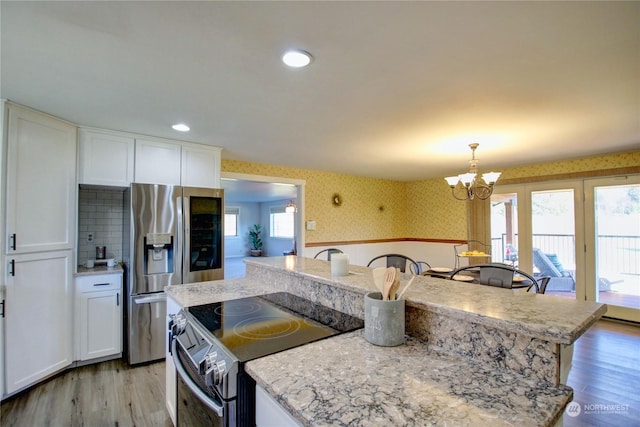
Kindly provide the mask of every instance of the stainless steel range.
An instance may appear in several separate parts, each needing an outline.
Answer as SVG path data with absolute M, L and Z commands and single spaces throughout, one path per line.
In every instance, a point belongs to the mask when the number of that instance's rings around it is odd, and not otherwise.
M 172 356 L 178 372 L 177 426 L 255 426 L 255 382 L 244 370 L 244 362 L 363 327 L 365 323 L 360 319 L 317 304 L 289 293 L 280 292 L 271 294 L 191 307 L 182 310 L 172 318 L 170 325 Z

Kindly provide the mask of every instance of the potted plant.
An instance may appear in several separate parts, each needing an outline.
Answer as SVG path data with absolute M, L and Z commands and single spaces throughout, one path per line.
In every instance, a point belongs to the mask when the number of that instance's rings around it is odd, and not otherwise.
M 262 230 L 260 224 L 254 224 L 252 228 L 249 229 L 249 234 L 251 246 L 251 250 L 250 252 L 251 256 L 262 256 L 262 249 L 263 243 L 261 239 L 261 234 Z

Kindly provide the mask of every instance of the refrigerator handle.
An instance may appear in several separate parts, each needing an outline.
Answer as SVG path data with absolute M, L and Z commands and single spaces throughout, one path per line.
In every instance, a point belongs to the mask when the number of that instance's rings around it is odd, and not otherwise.
M 184 283 L 185 273 L 183 267 L 185 254 L 184 245 L 186 244 L 185 235 L 185 230 L 184 226 L 185 222 L 184 217 L 184 212 L 186 209 L 185 198 L 179 195 L 176 199 L 177 225 L 177 244 L 176 251 L 174 254 L 174 263 L 175 269 L 178 273 L 178 277 L 180 280 L 180 284 Z
M 182 209 L 182 215 L 179 216 L 183 222 L 182 227 L 182 248 L 181 246 L 182 260 L 181 270 L 182 274 L 182 283 L 188 283 L 187 278 L 189 274 L 190 259 L 191 255 L 190 244 L 190 200 L 189 196 L 183 196 L 181 201 Z

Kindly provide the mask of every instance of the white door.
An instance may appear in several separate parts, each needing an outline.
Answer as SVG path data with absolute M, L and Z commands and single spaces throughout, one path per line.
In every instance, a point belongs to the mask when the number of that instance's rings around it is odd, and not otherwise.
M 5 319 L 5 375 L 8 394 L 29 386 L 72 363 L 72 251 L 68 250 L 38 254 L 15 255 L 7 257 L 10 266 L 7 272 Z
M 510 263 L 537 277 L 551 276 L 546 293 L 573 299 L 585 299 L 584 262 L 584 212 L 582 198 L 582 181 L 563 181 L 507 186 L 497 186 L 491 198 L 492 204 L 491 216 L 493 261 Z
M 122 351 L 122 304 L 121 291 L 109 291 L 87 292 L 80 294 L 80 317 L 80 360 L 87 360 L 119 353 Z
M 594 267 L 587 270 L 587 299 L 608 304 L 606 316 L 640 323 L 640 175 L 619 177 L 585 180 L 586 226 L 586 248 L 587 264 Z
M 76 167 L 76 127 L 51 117 L 12 105 L 9 109 L 8 133 L 7 180 L 7 254 L 13 254 L 68 249 L 72 249 L 75 243 Z

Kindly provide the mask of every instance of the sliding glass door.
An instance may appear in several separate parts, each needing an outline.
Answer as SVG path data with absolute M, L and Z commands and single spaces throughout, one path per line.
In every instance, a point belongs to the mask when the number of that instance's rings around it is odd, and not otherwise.
M 491 199 L 492 261 L 511 264 L 538 277 L 551 276 L 546 293 L 562 297 L 606 303 L 609 307 L 606 316 L 625 320 L 640 321 L 640 176 L 635 176 L 528 184 L 496 187 Z
M 576 207 L 580 206 L 581 182 L 570 182 L 535 184 L 497 187 L 492 196 L 491 220 L 492 252 L 494 262 L 503 262 L 513 265 L 538 277 L 550 277 L 546 293 L 574 299 L 577 294 L 585 295 L 579 290 L 578 281 L 582 277 L 577 268 L 582 262 L 577 255 L 576 249 L 582 241 L 581 234 L 575 232 L 581 225 L 582 210 Z
M 594 285 L 587 288 L 587 299 L 606 303 L 609 307 L 606 316 L 640 322 L 640 176 L 610 178 L 585 180 L 585 202 L 588 207 L 586 219 L 587 241 L 586 249 L 587 264 L 593 267 L 587 270 L 587 282 Z

